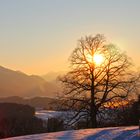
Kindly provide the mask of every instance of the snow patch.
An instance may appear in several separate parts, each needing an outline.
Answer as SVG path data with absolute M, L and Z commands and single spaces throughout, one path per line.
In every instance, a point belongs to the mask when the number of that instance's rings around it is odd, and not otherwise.
M 139 126 L 133 126 L 131 127 L 116 127 L 104 128 L 90 129 L 76 130 L 66 131 L 51 133 L 38 134 L 26 136 L 16 137 L 12 138 L 8 138 L 5 140 L 140 140 L 139 132 L 138 127 Z

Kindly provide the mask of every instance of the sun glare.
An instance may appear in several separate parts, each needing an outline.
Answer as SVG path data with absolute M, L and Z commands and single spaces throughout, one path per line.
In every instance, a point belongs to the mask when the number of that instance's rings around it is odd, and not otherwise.
M 94 61 L 97 65 L 101 65 L 99 64 L 103 63 L 104 58 L 103 57 L 101 54 L 95 54 L 94 57 Z
M 100 65 L 102 62 L 103 64 L 104 58 L 101 54 L 96 54 L 93 56 L 88 54 L 87 57 L 88 62 L 93 63 L 97 64 L 95 65 Z

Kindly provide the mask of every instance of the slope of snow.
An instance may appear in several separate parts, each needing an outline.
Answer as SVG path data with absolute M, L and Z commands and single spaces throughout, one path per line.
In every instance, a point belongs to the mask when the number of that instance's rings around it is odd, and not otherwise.
M 65 131 L 52 133 L 48 133 L 32 135 L 18 137 L 12 138 L 8 138 L 5 140 L 140 140 L 139 131 L 137 126 L 132 126 L 134 127 L 115 127 L 107 128 L 89 129 L 77 130 Z

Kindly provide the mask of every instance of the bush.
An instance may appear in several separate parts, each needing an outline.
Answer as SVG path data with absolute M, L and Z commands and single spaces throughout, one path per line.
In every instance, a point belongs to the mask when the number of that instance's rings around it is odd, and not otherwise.
M 75 129 L 83 129 L 90 128 L 90 122 L 85 119 L 86 120 L 82 120 L 78 121 L 75 125 Z
M 60 131 L 64 130 L 64 121 L 60 118 L 49 118 L 47 122 L 47 131 L 49 132 L 53 132 Z

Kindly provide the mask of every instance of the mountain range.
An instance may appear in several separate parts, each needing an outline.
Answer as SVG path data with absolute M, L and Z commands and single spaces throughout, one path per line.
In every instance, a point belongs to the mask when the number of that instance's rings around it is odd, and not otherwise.
M 52 82 L 49 82 L 45 80 L 45 79 L 40 76 L 34 75 L 28 75 L 19 71 L 15 71 L 4 67 L 0 66 L 0 97 L 14 96 L 25 97 L 46 96 L 44 97 L 53 97 L 55 96 L 57 91 L 58 91 L 58 87 L 57 87 L 56 83 Z

